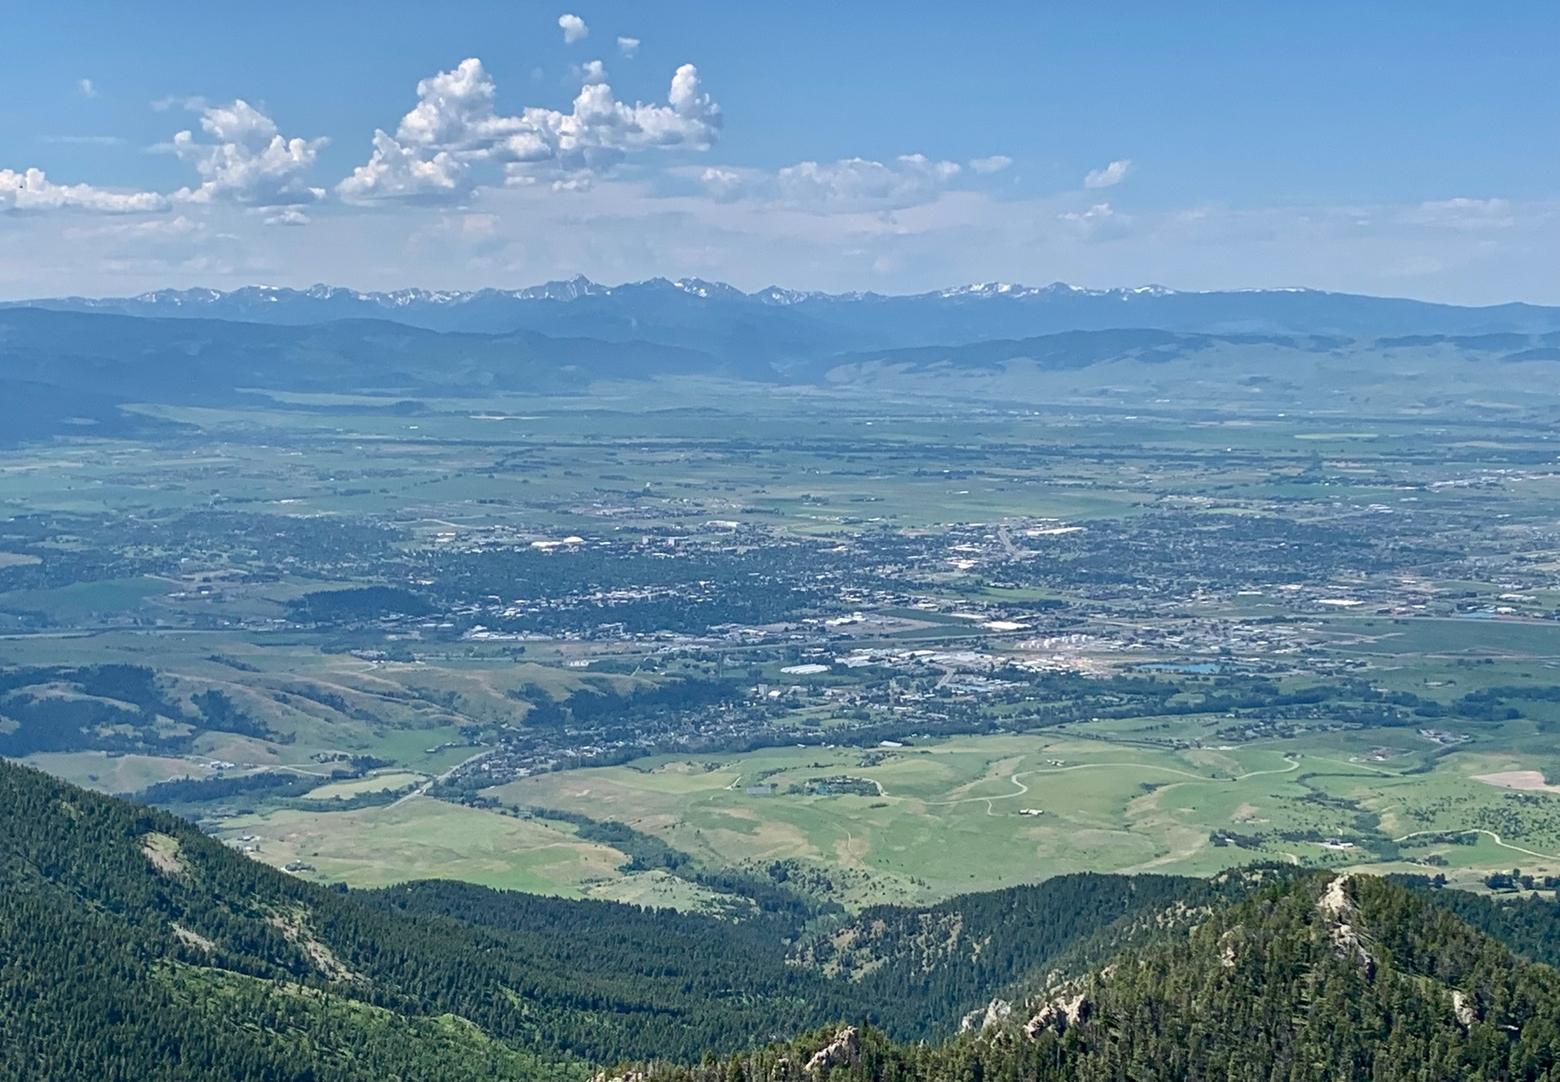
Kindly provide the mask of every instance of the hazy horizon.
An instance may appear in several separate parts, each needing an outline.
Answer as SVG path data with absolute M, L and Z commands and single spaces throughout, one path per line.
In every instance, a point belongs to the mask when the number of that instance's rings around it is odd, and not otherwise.
M 175 3 L 156 21 L 129 7 L 78 14 L 44 6 L 8 15 L 10 95 L 0 126 L 0 297 L 125 296 L 160 288 L 343 284 L 359 290 L 515 288 L 581 273 L 601 282 L 701 276 L 752 291 L 774 283 L 801 290 L 917 293 L 968 281 L 1077 282 L 1103 288 L 1155 281 L 1183 291 L 1295 287 L 1466 304 L 1560 303 L 1560 276 L 1549 254 L 1560 246 L 1560 142 L 1535 134 L 1556 130 L 1560 106 L 1548 54 L 1560 22 L 1552 6 L 1509 5 L 1499 19 L 1452 8 L 1324 4 L 1238 13 L 1187 9 L 1165 19 L 997 3 L 976 15 L 947 9 L 887 20 L 871 9 L 805 4 L 782 13 L 704 5 L 470 3 L 430 21 L 419 7 L 389 2 L 370 23 L 353 10 L 283 3 L 246 15 Z

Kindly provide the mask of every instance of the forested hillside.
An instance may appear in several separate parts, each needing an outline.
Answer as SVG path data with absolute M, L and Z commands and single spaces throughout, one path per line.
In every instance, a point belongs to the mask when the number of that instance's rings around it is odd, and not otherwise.
M 1017 918 L 989 956 L 1002 962 L 971 967 L 960 948 L 888 965 L 856 982 L 786 955 L 805 930 L 788 917 L 770 914 L 739 922 L 598 902 L 572 902 L 437 881 L 364 893 L 318 887 L 251 861 L 169 814 L 78 789 L 26 768 L 0 762 L 0 922 L 8 949 L 0 960 L 0 995 L 17 1008 L 0 1014 L 0 1077 L 136 1079 L 564 1078 L 588 1073 L 586 1064 L 649 1056 L 695 1061 L 703 1054 L 752 1047 L 843 1017 L 882 1024 L 901 1038 L 947 1033 L 962 1012 L 1123 916 L 1157 907 L 1194 881 L 1074 875 L 1018 891 L 973 897 L 971 923 L 987 941 L 998 935 L 1004 911 Z M 886 953 L 908 957 L 926 947 L 925 937 L 898 946 L 880 936 Z M 920 924 L 915 910 L 903 910 L 894 920 Z M 810 943 L 828 942 L 826 931 L 805 936 Z
M 766 1080 L 793 1077 L 798 1055 L 817 1053 L 821 1038 L 783 1046 L 792 1034 L 852 1024 L 830 1076 L 843 1079 L 1136 1078 L 1134 1065 L 1169 1064 L 1162 1078 L 1547 1077 L 1560 1046 L 1560 978 L 1464 923 L 1454 912 L 1533 957 L 1553 957 L 1560 912 L 1553 901 L 1496 902 L 1416 883 L 1317 877 L 1268 868 L 1207 881 L 1170 877 L 1065 876 L 1027 887 L 967 896 L 926 909 L 880 906 L 846 920 L 767 912 L 741 922 L 599 902 L 571 902 L 439 881 L 358 893 L 312 885 L 246 859 L 170 814 L 75 788 L 27 768 L 0 763 L 0 999 L 0 1078 L 182 1080 L 561 1079 L 589 1077 L 603 1062 L 705 1063 L 706 1067 L 656 1067 L 656 1078 Z M 962 1017 L 1001 994 L 1016 1004 L 984 1012 L 997 1025 L 980 1036 L 952 1037 Z M 1043 988 L 1050 1005 L 1024 998 Z
M 877 1032 L 847 1026 L 754 1054 L 692 1068 L 661 1067 L 627 1077 L 665 1082 L 765 1082 L 816 1076 L 839 1082 L 948 1082 L 971 1080 L 1197 1079 L 1207 1082 L 1470 1079 L 1552 1079 L 1560 1065 L 1560 975 L 1547 966 L 1529 963 L 1403 885 L 1363 876 L 1318 875 L 1286 879 L 1204 920 L 1189 936 L 1168 936 L 1122 953 L 1106 966 L 978 1032 L 940 1045 L 896 1045 Z

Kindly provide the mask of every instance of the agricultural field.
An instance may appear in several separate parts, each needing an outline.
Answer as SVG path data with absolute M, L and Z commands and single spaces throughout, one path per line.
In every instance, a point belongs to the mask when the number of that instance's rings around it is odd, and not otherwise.
M 228 831 L 239 837 L 262 836 L 262 858 L 277 864 L 312 864 L 321 875 L 365 886 L 383 885 L 408 879 L 431 878 L 460 879 L 489 886 L 578 896 L 584 883 L 610 877 L 621 857 L 606 847 L 578 841 L 566 832 L 507 817 L 491 815 L 438 801 L 423 800 L 367 810 L 313 812 L 279 811 L 263 816 L 239 816 L 227 822 Z
M 1428 857 L 1453 880 L 1475 881 L 1479 868 L 1519 865 L 1541 874 L 1560 874 L 1560 809 L 1548 794 L 1535 797 L 1530 776 L 1501 777 L 1502 759 L 1450 755 L 1425 774 L 1406 773 L 1423 758 L 1422 748 L 1370 746 L 1363 741 L 1297 740 L 1250 746 L 1167 751 L 1107 739 L 1016 736 L 963 738 L 891 750 L 775 749 L 739 758 L 659 759 L 524 779 L 494 792 L 505 802 L 553 807 L 623 821 L 713 864 L 757 867 L 790 860 L 839 877 L 839 894 L 852 905 L 929 900 L 1077 871 L 1164 872 L 1201 875 L 1256 860 L 1423 871 Z M 819 793 L 815 784 L 831 777 L 867 780 L 873 793 Z M 1402 744 L 1402 734 L 1375 734 Z
M 311 878 L 365 885 L 439 876 L 536 891 L 735 912 L 785 891 L 823 905 L 925 900 L 1082 870 L 1205 872 L 1254 860 L 1421 871 L 1476 885 L 1493 872 L 1560 873 L 1560 754 L 1560 520 L 1560 457 L 1546 405 L 1402 411 L 1261 410 L 1241 391 L 1180 411 L 1146 397 L 1027 404 L 845 387 L 770 388 L 692 377 L 595 386 L 591 394 L 418 398 L 270 392 L 221 406 L 150 402 L 135 408 L 169 427 L 155 438 L 69 439 L 15 449 L 0 468 L 0 753 L 92 787 L 159 802 L 258 858 Z

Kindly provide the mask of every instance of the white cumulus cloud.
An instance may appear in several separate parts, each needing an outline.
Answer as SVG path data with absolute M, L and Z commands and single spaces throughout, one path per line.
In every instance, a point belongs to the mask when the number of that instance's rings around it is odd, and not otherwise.
M 620 54 L 626 58 L 632 58 L 636 56 L 642 41 L 636 37 L 622 36 L 617 37 L 617 44 Z
M 748 180 L 740 171 L 719 167 L 709 167 L 702 170 L 699 176 L 699 182 L 708 193 L 718 200 L 725 201 L 733 200 L 741 197 L 748 185 Z
M 400 120 L 395 137 L 399 142 L 410 145 L 460 151 L 484 149 L 513 128 L 510 121 L 497 115 L 495 110 L 496 86 L 478 58 L 468 58 L 452 69 L 420 80 L 417 85 L 418 104 Z
M 83 183 L 62 185 L 51 182 L 42 169 L 30 168 L 19 172 L 0 168 L 0 211 L 41 211 L 67 209 L 116 214 L 157 212 L 168 208 L 169 202 L 165 196 L 150 192 L 127 192 L 101 188 Z
M 1101 189 L 1115 186 L 1125 179 L 1132 167 L 1131 159 L 1112 160 L 1102 168 L 1090 171 L 1084 178 L 1084 187 L 1088 189 Z
M 338 184 L 335 191 L 344 199 L 353 202 L 383 199 L 413 201 L 440 201 L 463 198 L 471 192 L 467 166 L 446 150 L 426 155 L 404 145 L 382 130 L 376 130 L 373 139 L 373 152 L 368 162 L 354 169 L 353 173 Z
M 176 155 L 193 165 L 201 180 L 200 185 L 175 192 L 174 199 L 196 203 L 228 201 L 251 206 L 285 206 L 317 201 L 325 196 L 323 189 L 308 186 L 302 177 L 314 164 L 325 139 L 285 138 L 270 117 L 240 98 L 226 105 L 203 105 L 200 126 L 207 139 L 200 139 L 189 129 L 175 134 L 170 147 Z
M 538 163 L 554 163 L 566 171 L 599 171 L 611 168 L 629 154 L 651 149 L 706 150 L 713 144 L 723 123 L 720 109 L 702 89 L 695 66 L 686 63 L 677 69 L 670 83 L 667 104 L 620 102 L 606 81 L 589 83 L 581 88 L 568 113 L 541 108 L 526 108 L 518 119 L 514 134 L 496 148 L 495 157 L 509 160 L 521 172 Z
M 583 19 L 573 13 L 567 13 L 560 16 L 557 22 L 563 33 L 564 41 L 569 44 L 575 43 L 588 36 L 589 32 L 588 26 Z
M 394 135 L 376 131 L 372 158 L 338 186 L 338 193 L 350 201 L 395 198 L 462 200 L 491 173 L 502 167 L 510 184 L 547 177 L 570 189 L 580 187 L 585 174 L 607 170 L 631 153 L 655 148 L 705 150 L 715 141 L 722 123 L 720 108 L 702 88 L 694 65 L 684 64 L 673 74 L 666 104 L 622 102 L 614 96 L 601 61 L 592 61 L 579 69 L 583 84 L 569 112 L 529 106 L 514 116 L 498 112 L 496 86 L 480 60 L 469 57 L 452 70 L 438 73 L 417 83 L 418 103 L 402 118 Z

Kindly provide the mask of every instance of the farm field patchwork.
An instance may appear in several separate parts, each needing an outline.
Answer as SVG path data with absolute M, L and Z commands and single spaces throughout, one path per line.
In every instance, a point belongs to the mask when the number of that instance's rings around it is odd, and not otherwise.
M 730 911 L 774 888 L 821 902 L 919 901 L 1082 870 L 1204 872 L 1256 860 L 1394 868 L 1474 884 L 1515 867 L 1550 875 L 1560 850 L 1549 780 L 1560 780 L 1560 556 L 1550 406 L 1360 417 L 1261 410 L 1241 391 L 1178 409 L 1153 399 L 1152 377 L 1131 404 L 1087 395 L 1059 404 L 783 386 L 755 399 L 750 385 L 695 378 L 600 384 L 592 393 L 485 397 L 268 394 L 224 406 L 160 403 L 136 408 L 182 427 L 150 439 L 72 440 L 14 450 L 0 481 L 0 752 L 99 789 L 149 798 L 296 875 L 363 886 L 440 875 L 561 894 Z
M 1515 863 L 1545 874 L 1560 874 L 1560 803 L 1521 794 L 1473 777 L 1487 764 L 1478 756 L 1447 756 L 1422 775 L 1378 765 L 1357 753 L 1358 741 L 1297 740 L 1234 748 L 1161 751 L 1104 741 L 1033 736 L 973 737 L 887 751 L 840 748 L 775 749 L 740 757 L 661 758 L 523 779 L 492 791 L 504 803 L 560 809 L 626 823 L 712 864 L 757 867 L 780 860 L 843 873 L 840 894 L 853 905 L 928 900 L 1086 870 L 1204 874 L 1256 860 L 1368 865 L 1385 869 L 1420 871 L 1431 856 L 1448 875 L 1472 883 L 1478 869 Z M 829 779 L 863 779 L 877 792 L 818 792 Z M 1377 735 L 1402 742 L 1402 733 Z

